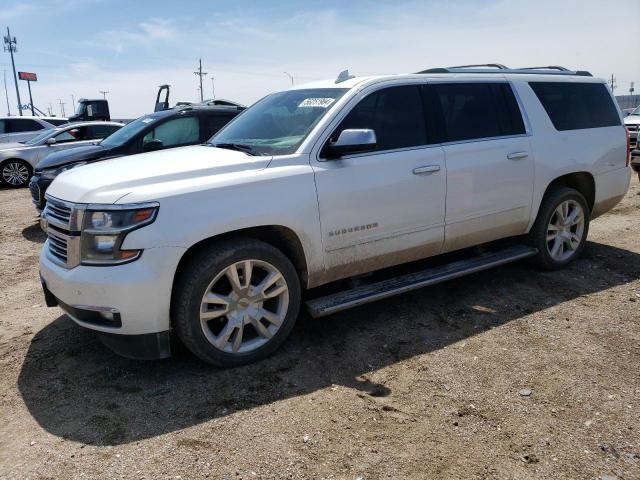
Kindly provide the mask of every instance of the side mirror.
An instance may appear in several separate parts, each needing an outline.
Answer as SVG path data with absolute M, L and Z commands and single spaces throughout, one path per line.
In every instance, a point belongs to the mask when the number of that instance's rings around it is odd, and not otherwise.
M 365 152 L 374 150 L 377 144 L 376 132 L 372 129 L 345 129 L 340 134 L 336 141 L 328 144 L 326 151 L 330 158 L 338 158 L 344 155 L 348 154 Z
M 46 140 L 46 144 L 49 146 L 55 145 L 56 143 L 56 139 L 53 137 L 51 137 Z
M 149 152 L 158 150 L 162 148 L 163 148 L 163 144 L 162 140 L 154 139 L 144 144 L 143 149 L 144 152 Z

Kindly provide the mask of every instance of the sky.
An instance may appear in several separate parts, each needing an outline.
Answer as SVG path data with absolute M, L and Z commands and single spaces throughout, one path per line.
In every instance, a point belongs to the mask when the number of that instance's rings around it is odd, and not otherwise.
M 32 84 L 34 104 L 45 112 L 51 104 L 54 114 L 60 116 L 60 99 L 68 116 L 72 110 L 72 97 L 100 98 L 106 90 L 113 118 L 133 118 L 153 110 L 158 85 L 171 84 L 171 103 L 198 100 L 198 76 L 194 75 L 200 57 L 207 75 L 203 81 L 204 98 L 215 96 L 249 104 L 272 92 L 291 86 L 290 74 L 296 84 L 337 76 L 344 68 L 356 75 L 365 75 L 414 72 L 431 67 L 488 62 L 514 66 L 561 65 L 573 69 L 588 70 L 598 77 L 610 78 L 613 73 L 617 81 L 616 95 L 628 93 L 630 81 L 635 81 L 640 92 L 640 67 L 637 29 L 640 16 L 640 0 L 595 1 L 551 0 L 475 0 L 316 1 L 172 0 L 1 0 L 0 25 L 5 36 L 7 25 L 17 39 L 16 70 L 38 73 L 38 82 Z M 18 112 L 9 54 L 0 52 L 0 76 L 5 69 L 12 115 Z M 22 103 L 28 103 L 27 82 L 19 81 Z M 7 112 L 4 91 L 0 97 L 0 115 Z

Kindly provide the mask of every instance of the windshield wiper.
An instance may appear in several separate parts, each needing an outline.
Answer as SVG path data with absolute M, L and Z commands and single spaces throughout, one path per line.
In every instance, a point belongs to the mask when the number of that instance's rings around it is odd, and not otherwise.
M 233 150 L 240 151 L 249 155 L 253 156 L 258 155 L 253 148 L 247 145 L 240 144 L 234 143 L 211 143 L 210 145 L 214 147 Z

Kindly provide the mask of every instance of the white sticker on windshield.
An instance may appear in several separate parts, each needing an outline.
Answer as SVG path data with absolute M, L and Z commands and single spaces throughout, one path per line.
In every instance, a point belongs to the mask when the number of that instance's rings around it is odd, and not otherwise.
M 313 107 L 326 108 L 330 106 L 336 99 L 330 98 L 307 98 L 300 103 L 297 107 Z
M 146 118 L 142 120 L 143 121 L 141 122 L 146 124 L 151 122 L 154 120 L 151 118 Z

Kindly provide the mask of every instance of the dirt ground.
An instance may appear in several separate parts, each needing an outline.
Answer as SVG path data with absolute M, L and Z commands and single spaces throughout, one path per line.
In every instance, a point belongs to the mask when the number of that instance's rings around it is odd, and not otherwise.
M 438 479 L 442 478 L 557 479 L 640 479 L 640 186 L 635 176 L 626 199 L 613 211 L 591 223 L 590 242 L 583 257 L 568 270 L 550 273 L 533 270 L 525 263 L 514 264 L 319 320 L 302 317 L 284 348 L 271 359 L 244 368 L 215 370 L 183 351 L 169 361 L 139 362 L 122 359 L 105 348 L 92 334 L 77 327 L 56 308 L 46 308 L 39 284 L 37 258 L 44 239 L 38 227 L 27 190 L 0 190 L 0 479 L 140 478 L 151 479 Z

